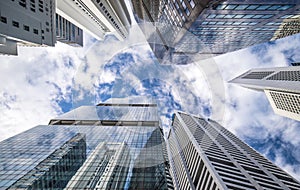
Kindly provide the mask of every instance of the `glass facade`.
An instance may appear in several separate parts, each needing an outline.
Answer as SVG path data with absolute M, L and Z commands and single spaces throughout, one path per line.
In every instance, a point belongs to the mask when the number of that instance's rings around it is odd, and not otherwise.
M 117 125 L 101 125 L 102 122 L 110 120 L 100 120 L 98 116 L 96 107 L 101 107 L 105 110 L 114 106 L 105 105 L 101 104 L 101 106 L 95 106 L 79 108 L 75 112 L 77 121 L 84 119 L 84 121 L 97 119 L 100 125 L 81 125 L 77 123 L 63 124 L 40 125 L 13 137 L 0 142 L 0 189 L 16 188 L 16 184 L 20 187 L 28 185 L 28 181 L 22 179 L 28 179 L 28 174 L 36 175 L 41 172 L 35 168 L 40 168 L 41 164 L 45 162 L 48 168 L 55 173 L 56 178 L 51 178 L 49 172 L 45 176 L 52 181 L 52 187 L 54 188 L 53 184 L 59 184 L 67 189 L 71 188 L 80 189 L 88 188 L 111 189 L 172 189 L 172 181 L 169 174 L 167 154 L 165 145 L 162 133 L 162 129 L 155 125 L 140 125 L 143 120 L 138 120 L 134 126 L 124 125 L 119 124 L 129 118 L 120 117 Z M 65 147 L 68 141 L 74 144 L 72 138 L 79 134 L 83 137 L 84 142 L 79 150 L 75 145 L 76 155 L 71 151 L 57 152 L 61 147 Z M 121 108 L 133 109 L 137 108 L 149 108 L 158 109 L 150 104 L 146 107 L 146 104 L 126 106 L 122 104 Z M 65 175 L 70 169 L 66 163 L 70 163 L 72 159 L 76 161 L 77 165 L 72 170 L 72 175 Z M 92 114 L 88 118 L 88 110 L 94 110 L 97 117 Z M 116 117 L 107 113 L 102 113 L 112 120 Z M 154 116 L 140 117 L 153 119 L 158 117 Z M 45 178 L 41 178 L 42 184 L 46 184 Z M 46 162 L 51 157 L 56 158 Z M 139 116 L 139 111 L 134 113 Z M 81 115 L 78 113 L 84 113 L 87 115 Z M 37 172 L 32 174 L 32 170 Z M 66 114 L 72 115 L 71 112 Z M 105 119 L 104 115 L 101 119 Z
M 161 64 L 188 64 L 197 53 L 197 59 L 206 59 L 214 56 L 248 47 L 257 44 L 266 42 L 291 35 L 299 33 L 300 0 L 288 0 L 284 1 L 276 0 L 251 0 L 247 1 L 229 0 L 222 1 L 196 0 L 192 1 L 188 0 L 173 0 L 165 1 L 161 0 L 160 15 L 155 24 L 162 35 L 161 37 L 167 41 L 163 45 L 168 47 L 163 56 L 159 53 L 160 49 L 152 49 Z M 142 11 L 135 7 L 134 12 Z
M 45 159 L 43 160 L 36 166 L 26 174 L 15 182 L 9 189 L 60 189 L 65 187 L 68 182 L 85 160 L 86 158 L 86 148 L 85 135 L 78 133 L 72 138 L 51 154 Z
M 157 107 L 146 107 L 130 106 L 132 107 L 126 106 L 122 106 L 117 105 L 113 106 L 83 106 L 76 109 L 60 116 L 55 119 L 74 120 L 105 120 L 126 121 L 158 121 L 157 111 Z

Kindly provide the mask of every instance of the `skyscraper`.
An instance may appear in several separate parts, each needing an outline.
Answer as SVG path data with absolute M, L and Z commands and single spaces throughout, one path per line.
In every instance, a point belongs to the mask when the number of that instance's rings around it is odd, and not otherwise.
M 0 0 L 0 14 L 1 18 L 0 25 L 0 54 L 17 55 L 17 45 L 32 46 L 54 46 L 56 41 L 55 34 L 55 0 L 41 0 L 37 1 L 35 0 L 31 1 L 27 0 L 12 1 Z
M 275 113 L 280 115 L 300 121 L 300 87 L 299 83 L 300 79 L 300 66 L 294 66 L 292 67 L 264 68 L 260 69 L 252 69 L 246 72 L 230 81 L 231 83 L 235 83 L 247 88 L 256 90 L 260 91 L 264 91 Z
M 15 182 L 9 189 L 61 189 L 65 187 L 68 182 L 85 160 L 86 158 L 86 147 L 85 136 L 81 134 L 77 134 L 51 154 L 45 159 L 40 162 L 40 163 L 27 173 Z
M 12 1 L 0 0 L 0 14 L 1 18 L 0 23 L 0 54 L 17 55 L 17 45 L 30 46 L 55 46 L 56 40 L 74 46 L 83 46 L 83 30 L 90 33 L 94 37 L 99 40 L 103 39 L 104 35 L 108 33 L 114 34 L 119 40 L 123 40 L 128 36 L 129 28 L 131 24 L 130 16 L 125 3 L 124 0 L 119 1 L 105 0 L 91 0 L 87 1 L 73 0 L 61 0 L 57 1 L 53 0 L 26 0 Z
M 73 110 L 57 118 L 50 121 L 49 125 L 41 125 L 10 138 L 0 142 L 0 148 L 1 152 L 0 157 L 0 189 L 15 188 L 15 183 L 20 187 L 28 187 L 28 181 L 22 179 L 32 179 L 26 175 L 37 169 L 34 168 L 41 168 L 41 162 L 44 170 L 50 169 L 55 174 L 53 178 L 56 184 L 64 183 L 64 187 L 77 189 L 92 188 L 108 189 L 113 188 L 121 189 L 125 188 L 134 189 L 167 189 L 172 188 L 172 181 L 169 174 L 169 168 L 166 149 L 162 135 L 162 129 L 159 128 L 159 122 L 157 112 L 157 107 L 154 102 L 142 99 L 130 100 L 112 99 L 111 101 L 105 102 L 95 106 L 84 106 Z M 57 151 L 68 141 L 78 134 L 84 138 L 84 150 L 86 154 L 82 155 L 83 150 L 75 148 L 77 153 L 82 152 L 78 155 L 82 160 L 77 163 L 81 163 L 71 175 L 65 176 L 65 173 L 72 169 L 67 165 L 65 160 L 78 159 L 66 153 L 63 154 Z M 42 184 L 46 182 L 43 177 L 39 179 Z M 43 164 L 49 157 L 53 158 Z M 50 175 L 47 174 L 48 180 Z
M 271 189 L 275 190 L 288 189 L 300 189 L 300 183 L 284 171 L 265 158 L 215 121 L 192 115 L 181 112 L 176 112 L 173 118 L 171 130 L 167 138 L 168 156 L 169 154 L 171 172 L 175 188 L 180 189 L 261 189 Z
M 119 40 L 123 40 L 128 36 L 129 28 L 131 24 L 130 16 L 125 3 L 124 0 L 117 1 L 109 0 L 91 0 L 87 1 L 73 0 L 61 0 L 57 2 L 57 13 L 77 26 L 85 31 L 89 32 L 93 37 L 99 40 L 103 39 L 104 35 L 107 33 L 113 33 Z
M 300 15 L 300 0 L 289 0 L 285 1 L 275 0 L 255 0 L 241 1 L 235 0 L 213 1 L 208 0 L 204 1 L 196 0 L 181 0 L 167 1 L 161 0 L 159 4 L 158 17 L 154 22 L 156 27 L 159 32 L 152 32 L 158 37 L 155 39 L 164 39 L 156 41 L 153 37 L 148 39 L 150 45 L 159 61 L 164 64 L 185 64 L 189 62 L 189 57 L 197 54 L 197 58 L 203 59 L 229 52 L 235 51 L 246 47 L 291 35 L 299 32 L 297 27 Z M 154 11 L 151 6 L 133 6 L 138 21 L 145 18 L 141 16 L 143 12 L 150 13 Z M 145 4 L 146 0 L 139 0 L 140 4 Z M 160 43 L 157 45 L 152 45 L 152 43 Z M 154 48 L 159 45 L 162 48 Z M 137 1 L 132 0 L 135 5 Z M 162 55 L 161 51 L 165 52 Z

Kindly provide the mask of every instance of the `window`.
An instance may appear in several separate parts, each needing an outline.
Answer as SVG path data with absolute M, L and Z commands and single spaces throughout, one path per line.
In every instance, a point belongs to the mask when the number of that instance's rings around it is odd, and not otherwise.
M 240 19 L 238 18 L 242 18 L 246 15 L 239 14 L 237 15 L 235 15 L 234 19 L 235 18 Z
M 252 14 L 248 14 L 243 17 L 245 18 L 251 18 L 255 16 Z
M 263 17 L 263 15 L 258 15 L 260 14 L 256 15 L 252 18 L 258 18 L 259 19 Z
M 282 5 L 264 4 L 260 5 L 256 4 L 223 4 L 219 4 L 216 8 L 216 10 L 256 10 L 260 11 L 271 10 L 286 10 L 296 5 Z
M 206 17 L 208 18 L 215 18 L 217 16 L 215 14 L 211 14 Z
M 266 10 L 272 5 L 261 5 L 255 10 Z
M 216 10 L 222 10 L 228 5 L 220 4 L 219 4 L 216 8 Z
M 38 34 L 38 30 L 37 29 L 33 29 L 33 33 L 36 34 Z
M 190 14 L 190 12 L 188 8 L 186 8 L 185 11 L 188 17 Z
M 225 9 L 226 10 L 232 10 L 236 8 L 238 6 L 236 5 L 227 5 Z
M 239 5 L 234 9 L 237 10 L 244 10 L 250 5 Z
M 193 9 L 195 6 L 194 0 L 189 0 L 190 5 Z
M 234 16 L 236 15 L 229 14 L 225 15 L 224 19 L 225 18 L 229 18 L 228 19 L 236 17 Z
M 222 14 L 218 15 L 214 14 L 211 14 L 206 17 L 208 18 L 219 18 L 232 19 L 232 18 L 236 19 L 240 19 L 242 18 L 247 19 L 251 18 L 258 19 L 266 19 L 270 18 L 274 16 L 273 14 Z M 300 15 L 291 15 L 287 16 L 280 17 L 282 18 L 289 18 L 291 17 L 296 18 L 300 17 Z
M 7 23 L 7 18 L 2 16 L 1 17 L 1 22 L 3 23 Z
M 218 18 L 224 18 L 225 15 L 220 15 L 222 14 L 218 15 L 214 18 L 220 19 Z
M 274 5 L 270 7 L 269 6 L 268 10 L 276 10 L 282 7 L 281 5 Z
M 19 22 L 15 21 L 12 21 L 12 25 L 15 27 L 19 28 Z
M 254 10 L 260 5 L 251 5 L 247 7 L 246 10 Z
M 182 5 L 185 10 L 187 8 L 185 3 L 184 2 L 183 0 Z
M 26 31 L 29 31 L 29 26 L 25 25 L 23 25 L 23 29 Z
M 283 6 L 282 6 L 276 10 L 286 10 L 294 6 L 295 5 L 285 5 Z
M 274 15 L 267 14 L 269 15 L 265 15 L 260 18 L 264 19 L 267 19 L 272 17 Z
M 285 15 L 279 18 L 281 18 L 286 19 L 284 18 L 289 18 L 295 15 Z

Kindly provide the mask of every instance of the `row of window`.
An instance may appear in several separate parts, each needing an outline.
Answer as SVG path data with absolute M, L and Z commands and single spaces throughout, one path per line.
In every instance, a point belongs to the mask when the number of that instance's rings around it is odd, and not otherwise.
M 17 27 L 15 28 L 20 28 L 20 23 L 16 21 L 13 20 L 12 22 L 12 26 Z M 23 30 L 30 32 L 28 31 L 30 31 L 30 27 L 27 25 L 23 25 Z M 7 18 L 2 16 L 1 17 L 1 22 L 7 24 Z M 35 34 L 39 34 L 39 30 L 34 28 L 33 29 L 33 33 Z M 46 31 L 49 32 L 50 32 L 49 28 L 46 28 Z M 42 33 L 44 32 L 42 29 Z
M 266 19 L 270 18 L 274 16 L 273 14 L 209 14 L 207 17 L 207 18 L 212 19 L 224 19 L 222 18 L 229 19 Z
M 32 12 L 36 12 L 36 4 L 35 0 L 30 0 L 30 3 L 26 2 L 26 0 L 19 0 L 19 5 L 25 8 L 25 10 L 28 6 L 29 5 L 30 5 L 30 9 Z M 43 0 L 39 0 L 38 3 L 38 10 L 43 13 L 44 11 L 44 2 Z M 46 12 L 50 12 L 49 11 L 48 7 L 46 7 L 45 8 Z M 11 0 L 13 1 L 15 0 Z M 47 2 L 46 5 L 47 6 Z
M 224 38 L 234 38 L 237 39 L 236 36 L 233 35 L 238 34 L 238 32 L 224 32 L 208 31 L 199 31 L 201 32 L 195 31 L 197 32 L 191 32 L 195 35 L 225 35 L 225 37 L 224 36 L 220 36 L 224 41 Z M 251 39 L 255 37 L 255 38 L 259 36 L 257 35 L 264 35 L 264 37 L 268 35 L 272 35 L 275 33 L 273 32 L 251 32 L 250 34 L 252 35 L 247 35 L 240 38 L 242 39 L 238 38 L 238 39 L 243 40 L 243 41 L 247 39 Z M 215 38 L 219 36 L 214 36 Z M 208 36 L 204 37 L 207 38 L 207 37 Z
M 300 14 L 289 14 L 285 15 L 279 18 L 286 19 L 296 19 L 300 17 Z
M 244 27 L 202 27 L 200 28 L 199 26 L 198 30 L 245 30 L 248 28 Z
M 212 34 L 221 34 L 219 35 L 227 34 L 231 34 L 229 35 L 233 34 L 237 34 L 237 32 L 220 32 L 210 31 L 208 32 L 204 31 L 206 32 L 202 31 L 194 31 L 196 32 L 191 32 L 196 35 L 203 34 L 207 35 Z
M 300 96 L 291 94 L 289 93 L 284 93 L 272 91 L 270 91 L 270 94 L 274 102 L 276 107 L 279 109 L 284 110 L 290 112 L 292 112 L 296 114 L 300 114 Z
M 268 31 L 272 31 L 277 30 L 277 28 L 269 27 L 259 27 L 252 30 L 257 30 Z
M 278 26 L 282 24 L 282 22 L 270 22 L 265 25 L 267 25 Z
M 125 38 L 125 34 L 120 30 L 120 27 L 112 17 L 104 5 L 100 0 L 97 0 L 97 2 L 104 12 L 106 14 L 107 18 L 108 19 L 112 22 L 117 29 L 121 31 L 120 32 Z
M 217 21 L 219 22 L 213 21 L 205 21 L 200 24 L 202 25 L 245 25 L 243 26 L 247 25 L 251 25 L 249 26 L 255 25 L 259 22 L 248 22 L 244 21 L 246 22 L 230 21 Z
M 78 0 L 73 0 L 73 3 L 74 1 L 76 5 L 80 8 L 92 19 L 100 26 L 103 31 L 105 31 L 105 27 L 103 26 L 102 25 L 97 19 L 93 16 L 84 8 L 80 5 L 81 4 L 76 1 Z
M 262 11 L 271 10 L 269 11 L 278 10 L 283 11 L 295 6 L 296 5 L 284 5 L 260 4 L 262 5 L 256 4 L 219 4 L 216 8 L 216 10 L 249 10 L 254 11 L 252 10 Z

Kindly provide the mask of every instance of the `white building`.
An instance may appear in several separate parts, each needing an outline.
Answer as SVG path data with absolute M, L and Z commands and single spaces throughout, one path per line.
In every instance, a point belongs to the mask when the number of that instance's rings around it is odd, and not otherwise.
M 55 32 L 55 0 L 20 0 L 16 1 L 0 0 L 0 14 L 1 18 L 0 23 L 0 54 L 17 55 L 17 45 L 36 46 L 45 45 L 50 46 L 54 46 L 56 41 Z
M 103 39 L 104 35 L 107 33 L 112 33 L 120 40 L 122 40 L 128 36 L 129 28 L 131 23 L 130 16 L 128 12 L 127 8 L 123 0 L 118 1 L 114 0 L 87 0 L 83 1 L 79 0 L 57 0 L 57 7 L 56 12 L 63 17 L 85 31 L 89 32 L 92 36 L 99 40 Z
M 292 67 L 264 68 L 260 69 L 252 69 L 230 81 L 232 83 L 240 84 L 241 86 L 252 89 L 265 92 L 270 103 L 275 113 L 280 115 L 300 121 L 300 66 L 294 66 Z
M 300 189 L 300 183 L 287 173 L 257 152 L 229 131 L 215 121 L 198 116 L 177 111 L 174 115 L 170 132 L 167 138 L 167 144 L 170 163 L 170 170 L 173 178 L 173 182 L 175 189 L 198 189 L 223 190 L 231 189 L 238 190 L 245 189 L 249 190 L 262 189 L 266 189 L 279 190 L 284 189 L 289 190 L 296 189 Z

